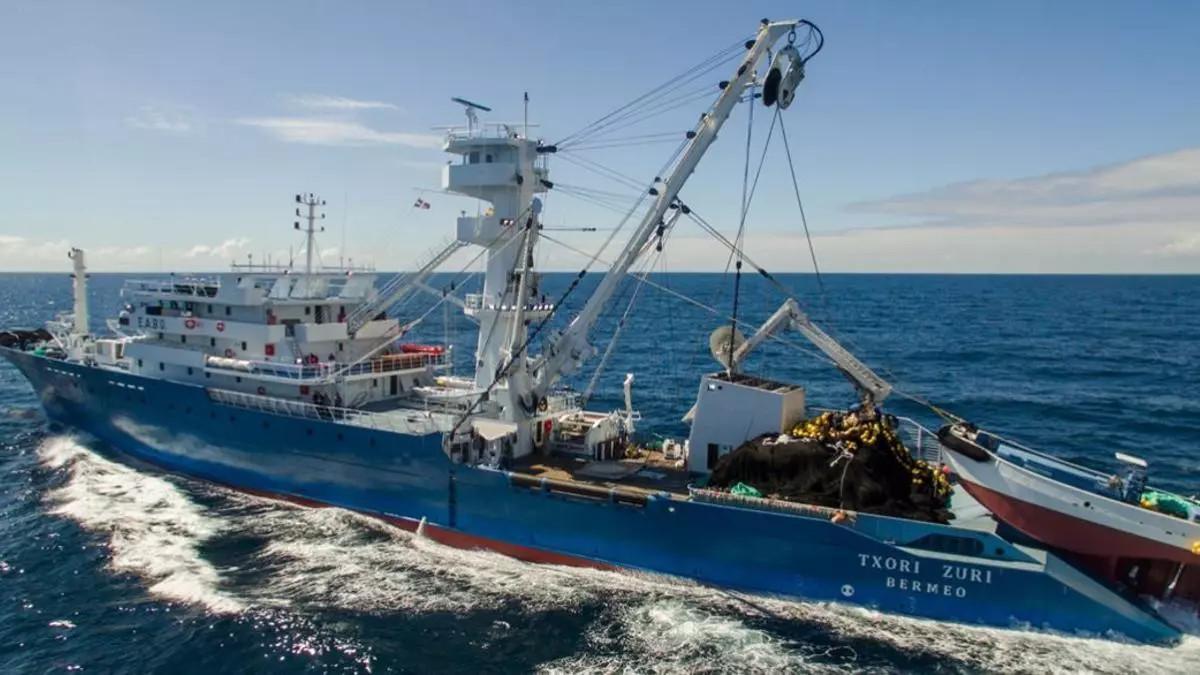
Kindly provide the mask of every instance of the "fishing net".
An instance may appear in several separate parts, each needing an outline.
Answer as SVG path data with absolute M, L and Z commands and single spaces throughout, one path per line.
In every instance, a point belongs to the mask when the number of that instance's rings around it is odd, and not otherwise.
M 751 486 L 770 498 L 931 522 L 947 523 L 953 516 L 948 510 L 951 488 L 941 468 L 913 458 L 898 437 L 893 420 L 886 416 L 869 416 L 848 412 L 828 412 L 798 424 L 789 436 L 770 434 L 751 440 L 720 459 L 712 472 L 707 485 L 711 488 L 730 488 L 740 484 Z

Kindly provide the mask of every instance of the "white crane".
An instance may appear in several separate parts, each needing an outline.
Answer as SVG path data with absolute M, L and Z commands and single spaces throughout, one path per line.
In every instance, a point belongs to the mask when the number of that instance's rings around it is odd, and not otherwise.
M 648 190 L 655 200 L 639 223 L 633 234 L 580 312 L 562 332 L 551 337 L 545 354 L 535 360 L 530 370 L 535 377 L 531 391 L 536 399 L 542 398 L 561 377 L 575 372 L 596 350 L 588 342 L 588 334 L 645 246 L 654 234 L 669 209 L 677 205 L 677 196 L 750 84 L 754 82 L 758 66 L 775 43 L 801 26 L 815 27 L 806 20 L 763 23 L 732 79 L 726 84 L 713 106 L 701 119 L 690 141 L 669 175 Z M 794 48 L 790 45 L 779 53 L 797 59 L 783 74 L 783 79 L 793 86 L 802 78 L 804 61 L 799 59 Z

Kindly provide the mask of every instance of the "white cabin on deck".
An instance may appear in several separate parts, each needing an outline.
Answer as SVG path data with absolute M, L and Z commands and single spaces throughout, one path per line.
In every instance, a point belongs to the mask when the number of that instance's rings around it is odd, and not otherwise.
M 687 469 L 694 473 L 709 473 L 719 459 L 747 441 L 767 433 L 779 434 L 788 433 L 805 417 L 805 392 L 802 387 L 738 373 L 721 372 L 704 376 L 701 381 L 695 409 L 691 420 L 692 428 L 688 443 Z

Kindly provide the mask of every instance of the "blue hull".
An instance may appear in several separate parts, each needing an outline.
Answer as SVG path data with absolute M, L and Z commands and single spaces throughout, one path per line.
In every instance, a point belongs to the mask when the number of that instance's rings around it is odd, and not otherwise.
M 320 420 L 302 420 L 212 402 L 204 388 L 93 368 L 0 348 L 31 382 L 50 418 L 87 432 L 140 459 L 174 471 L 242 489 L 338 506 L 382 517 L 411 527 L 424 518 L 436 538 L 455 545 L 488 547 L 532 560 L 633 568 L 686 577 L 717 586 L 814 600 L 847 602 L 898 614 L 1001 627 L 1027 627 L 1093 635 L 1119 635 L 1136 641 L 1162 643 L 1176 641 L 1180 633 L 1143 605 L 1131 602 L 1052 555 L 1014 545 L 992 533 L 862 514 L 854 521 L 835 525 L 829 519 L 653 496 L 643 505 L 588 499 L 516 485 L 506 472 L 452 464 L 443 453 L 440 434 L 411 436 Z

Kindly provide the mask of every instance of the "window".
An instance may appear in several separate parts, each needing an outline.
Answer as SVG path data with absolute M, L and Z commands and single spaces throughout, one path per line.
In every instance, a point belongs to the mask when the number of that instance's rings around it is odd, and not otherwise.
M 207 372 L 205 372 L 205 378 L 210 378 L 211 376 L 211 374 Z
M 474 164 L 479 163 L 480 155 L 479 151 L 473 151 L 469 153 L 469 163 Z
M 227 306 L 223 309 L 225 309 L 225 315 L 230 317 L 231 313 L 231 306 Z
M 240 376 L 238 376 L 234 378 L 237 383 L 241 383 L 242 382 L 242 378 Z
M 139 368 L 143 367 L 143 360 L 141 359 L 137 359 L 137 364 Z
M 212 314 L 213 312 L 213 305 L 208 303 L 207 308 L 207 313 Z
M 246 351 L 247 349 L 247 343 L 246 341 L 242 341 L 241 346 L 242 351 Z
M 159 340 L 163 340 L 164 338 L 164 334 L 163 332 L 159 332 L 157 333 L 157 337 Z
M 338 351 L 340 352 L 344 351 L 344 346 L 342 342 L 338 342 L 337 345 Z
M 193 367 L 188 367 L 187 369 L 187 373 L 188 375 L 192 375 L 194 374 L 194 370 Z
M 160 372 L 161 371 L 165 371 L 165 365 L 163 362 L 159 362 L 158 364 Z
M 181 344 L 186 344 L 187 342 L 187 336 L 185 335 L 181 335 L 180 338 Z
M 215 347 L 215 337 L 210 337 L 210 346 Z
M 485 162 L 488 163 L 492 163 L 493 159 L 492 155 L 490 154 L 486 154 L 485 157 Z
M 306 306 L 304 309 L 305 316 L 311 314 L 311 307 Z

